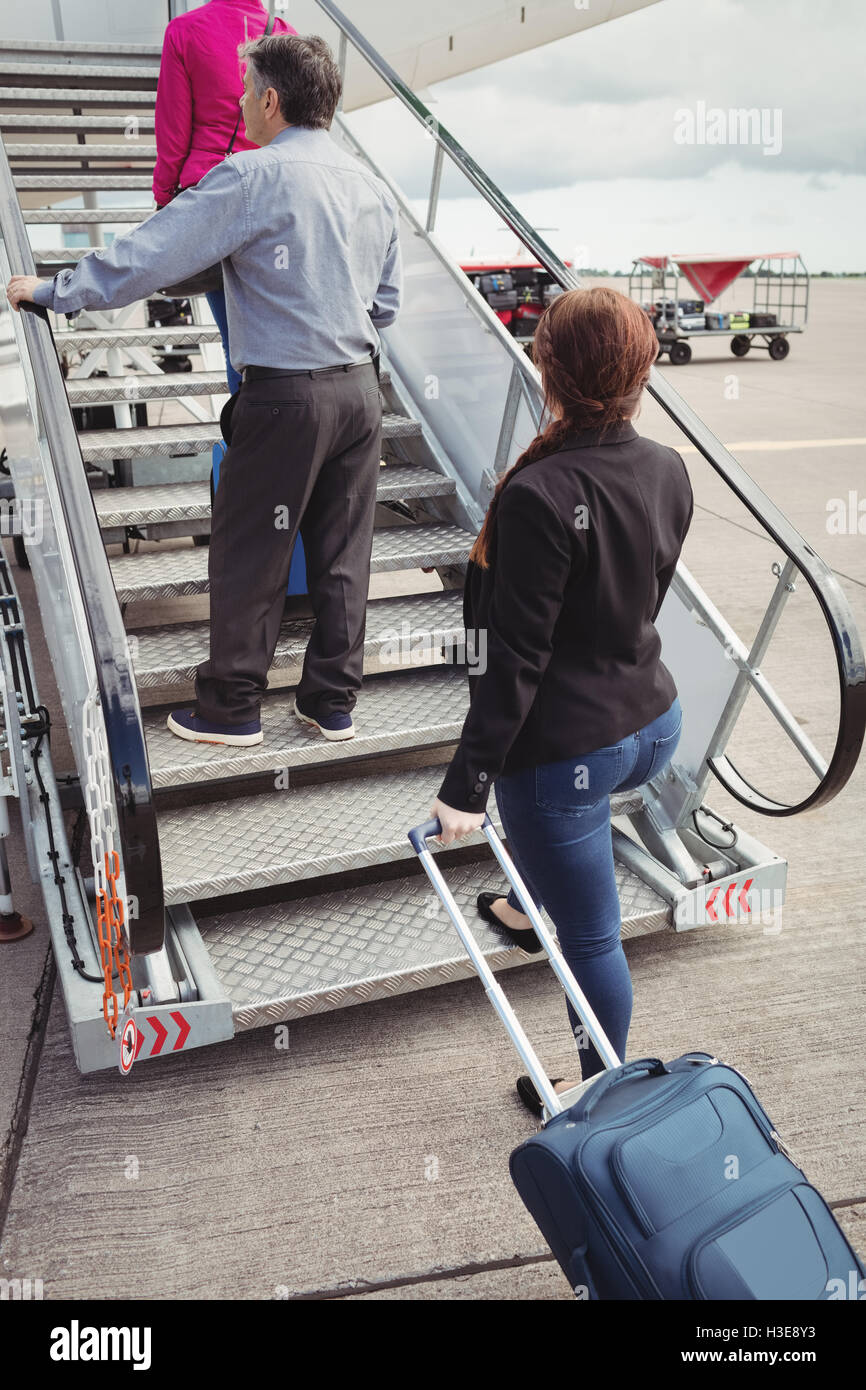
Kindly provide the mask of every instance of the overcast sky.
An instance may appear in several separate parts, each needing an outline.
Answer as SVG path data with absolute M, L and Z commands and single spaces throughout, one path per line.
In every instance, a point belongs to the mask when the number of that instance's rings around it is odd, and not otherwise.
M 864 49 L 866 45 L 866 0 L 662 0 L 642 11 L 432 87 L 430 109 L 512 200 L 560 254 L 585 265 L 628 270 L 634 255 L 670 251 L 800 251 L 809 270 L 866 270 L 866 139 L 864 135 Z M 408 113 L 390 100 L 346 118 L 363 143 L 422 208 L 425 204 L 433 144 Z M 502 255 L 514 249 L 514 237 L 488 216 L 482 200 L 450 169 L 443 183 L 437 231 L 458 256 Z M 756 143 L 697 143 L 698 133 L 713 134 L 701 117 L 702 105 L 709 122 L 714 110 L 726 113 L 739 107 L 763 110 L 765 125 Z

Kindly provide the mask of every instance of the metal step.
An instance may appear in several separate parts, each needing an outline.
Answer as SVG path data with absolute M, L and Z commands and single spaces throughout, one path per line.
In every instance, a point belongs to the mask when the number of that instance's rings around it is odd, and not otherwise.
M 472 977 L 476 973 L 448 916 L 424 873 L 271 905 L 246 908 L 200 918 L 197 924 L 211 963 L 231 1001 L 234 1026 L 238 1032 Z M 439 861 L 452 894 L 493 970 L 536 963 L 541 958 L 508 944 L 477 912 L 477 892 L 500 889 L 505 897 L 509 884 L 492 853 L 488 861 L 450 866 Z M 617 860 L 615 870 L 621 905 L 623 939 L 650 933 L 673 925 L 670 906 Z M 419 806 L 415 805 L 402 833 L 422 820 L 436 785 L 434 769 Z M 542 910 L 543 921 L 552 928 L 548 914 Z
M 189 456 L 211 448 L 222 437 L 218 421 L 198 423 L 132 427 L 116 430 L 85 430 L 78 433 L 83 459 L 91 463 L 106 463 L 116 459 L 158 455 L 172 457 Z M 422 431 L 420 423 L 409 417 L 383 412 L 382 425 L 382 439 L 419 436 Z
M 126 488 L 108 488 L 95 490 L 93 496 L 100 527 L 104 529 L 207 519 L 212 514 L 209 483 L 182 482 Z M 400 463 L 381 466 L 377 495 L 379 502 L 450 495 L 456 491 L 456 481 L 420 465 Z
M 157 153 L 156 146 L 129 140 L 124 143 L 86 144 L 70 141 L 66 143 L 36 144 L 12 141 L 5 141 L 5 146 L 14 174 L 16 167 L 13 161 L 22 159 L 50 162 L 69 160 L 74 161 L 109 160 L 121 163 L 133 161 L 155 164 Z
M 163 399 L 189 395 L 229 393 L 225 371 L 198 371 L 186 373 L 134 373 L 121 377 L 66 378 L 66 388 L 70 403 L 77 406 L 100 403 L 128 403 L 132 400 Z M 385 386 L 390 379 L 386 370 L 380 373 L 380 385 Z M 136 489 L 136 495 L 141 499 L 141 489 Z M 134 382 L 134 396 L 129 393 Z
M 125 95 L 129 83 L 138 92 L 146 92 L 154 101 L 160 68 L 158 64 L 88 64 L 65 62 L 21 62 L 8 58 L 0 51 L 0 82 L 17 84 L 28 89 L 45 89 L 50 92 L 52 84 L 61 85 L 65 88 L 92 88 L 94 83 L 105 83 L 114 91 L 121 87 Z
M 153 785 L 156 790 L 260 774 L 276 775 L 277 770 L 315 766 L 372 755 L 457 742 L 469 705 L 466 669 L 449 664 L 366 677 L 352 715 L 357 730 L 352 740 L 330 741 L 293 714 L 294 688 L 266 694 L 262 703 L 263 743 L 246 748 L 192 743 L 182 740 L 166 727 L 166 710 L 146 712 L 144 722 Z
M 352 717 L 357 730 L 351 740 L 329 741 L 293 713 L 294 687 L 266 694 L 262 702 L 263 743 L 245 749 L 183 741 L 166 727 L 166 710 L 146 712 L 144 722 L 153 787 L 157 790 L 288 770 L 289 784 L 292 769 L 354 760 L 361 757 L 457 743 L 470 705 L 466 667 L 448 662 L 413 670 L 409 668 L 365 677 Z M 644 800 L 638 789 L 611 797 L 612 813 L 621 816 L 641 809 Z
M 364 675 L 383 670 L 383 645 L 393 633 L 401 643 L 400 660 L 389 660 L 397 651 L 387 651 L 390 672 L 419 665 L 427 653 L 438 643 L 454 646 L 464 639 L 462 590 L 452 589 L 367 600 L 364 654 Z M 209 623 L 204 620 L 133 629 L 128 631 L 139 698 L 144 704 L 148 692 L 192 684 L 197 666 L 209 656 Z M 271 667 L 270 677 L 299 680 L 304 655 L 315 620 L 310 614 L 284 618 Z
M 132 106 L 139 106 L 153 108 L 155 103 L 155 90 L 151 87 L 139 89 L 96 89 L 86 86 L 79 88 L 71 87 L 43 88 L 24 86 L 0 87 L 0 110 L 16 110 L 26 103 L 38 103 L 39 107 L 58 106 L 110 105 L 122 109 Z M 74 82 L 74 70 L 70 68 L 68 76 Z
M 66 388 L 70 403 L 75 406 L 114 402 L 128 404 L 134 401 L 171 398 L 188 395 L 213 394 L 228 394 L 228 385 L 225 370 L 182 373 L 134 373 L 121 377 L 66 378 Z
M 101 348 L 161 346 L 176 345 L 185 346 L 191 343 L 208 343 L 221 341 L 219 329 L 216 324 L 192 324 L 186 325 L 159 327 L 132 326 L 119 328 L 101 328 L 59 329 L 54 334 L 54 340 L 60 349 L 88 353 Z
M 15 174 L 13 180 L 15 187 L 22 191 L 41 190 L 45 191 L 68 190 L 72 192 L 83 192 L 87 190 L 132 189 L 146 190 L 152 187 L 152 175 L 147 173 L 110 173 L 90 174 L 71 169 L 67 174 Z
M 119 602 L 124 603 L 146 601 L 208 592 L 208 548 L 191 546 L 122 556 L 109 560 Z M 370 573 L 466 564 L 474 538 L 472 534 L 457 526 L 439 525 L 411 525 L 378 528 L 374 533 Z
M 107 115 L 85 114 L 46 114 L 32 111 L 28 112 L 0 112 L 0 132 L 13 131 L 32 133 L 47 131 L 53 134 L 64 131 L 75 134 L 101 131 L 113 134 L 123 134 L 127 121 L 118 114 Z M 154 133 L 154 116 L 144 111 L 136 114 L 136 126 L 139 133 Z
M 99 249 L 92 246 L 85 247 L 62 247 L 37 249 L 32 247 L 32 253 L 37 271 L 56 266 L 64 268 L 81 260 L 94 249 Z
M 107 206 L 99 208 L 56 208 L 22 209 L 22 216 L 25 224 L 86 224 L 141 223 L 156 212 L 156 208 L 128 208 Z
M 443 764 L 372 775 L 162 810 L 159 816 L 159 833 L 166 903 L 171 905 L 319 877 L 320 875 L 415 857 L 406 831 L 429 818 L 429 809 L 446 772 Z M 452 848 L 488 843 L 479 829 L 448 847 L 429 846 L 447 856 Z M 491 794 L 486 808 L 497 829 L 501 828 L 495 796 Z
M 65 55 L 82 56 L 87 60 L 97 60 L 101 55 L 111 62 L 118 56 L 127 56 L 144 59 L 159 59 L 162 52 L 162 45 L 150 45 L 116 42 L 102 44 L 92 40 L 77 42 L 63 39 L 41 40 L 25 40 L 0 38 L 0 54 L 12 57 L 18 54 L 36 54 L 59 59 Z

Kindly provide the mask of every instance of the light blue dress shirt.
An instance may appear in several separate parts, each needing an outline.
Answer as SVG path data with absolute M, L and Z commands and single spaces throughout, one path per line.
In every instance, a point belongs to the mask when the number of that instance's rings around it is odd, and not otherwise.
M 98 248 L 36 289 L 34 300 L 58 313 L 117 308 L 148 296 L 222 260 L 231 360 L 238 373 L 251 364 L 288 369 L 312 369 L 357 361 L 379 351 L 378 329 L 393 322 L 400 307 L 402 276 L 396 199 L 386 185 L 321 129 L 289 125 L 262 148 L 240 151 L 219 162 L 202 179 L 105 248 Z

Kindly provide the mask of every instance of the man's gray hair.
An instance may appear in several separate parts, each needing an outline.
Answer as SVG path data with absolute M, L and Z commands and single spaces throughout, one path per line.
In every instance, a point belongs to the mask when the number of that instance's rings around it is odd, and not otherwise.
M 342 90 L 342 79 L 331 49 L 324 39 L 317 35 L 304 36 L 280 33 L 248 41 L 238 47 L 238 57 L 247 61 L 256 98 L 260 99 L 269 87 L 276 89 L 281 117 L 289 124 L 317 128 L 330 128 Z

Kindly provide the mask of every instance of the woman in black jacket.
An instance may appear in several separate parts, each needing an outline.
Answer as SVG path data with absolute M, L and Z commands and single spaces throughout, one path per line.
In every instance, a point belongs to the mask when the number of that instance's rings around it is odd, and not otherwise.
M 552 301 L 539 320 L 533 346 L 551 422 L 499 481 L 470 556 L 464 592 L 470 706 L 458 746 L 430 812 L 440 819 L 444 846 L 480 827 L 494 779 L 497 804 L 512 858 L 535 903 L 549 913 L 566 959 L 620 1060 L 624 1060 L 632 1003 L 632 984 L 621 942 L 621 920 L 612 849 L 609 795 L 641 785 L 665 770 L 680 739 L 682 714 L 673 677 L 660 659 L 660 638 L 653 624 L 673 575 L 693 511 L 693 494 L 684 463 L 677 451 L 639 436 L 631 423 L 659 346 L 645 311 L 621 293 L 600 288 L 568 291 Z M 512 888 L 506 897 L 487 890 L 478 894 L 478 912 L 509 940 L 532 952 L 542 948 Z M 568 1002 L 584 1081 L 604 1066 Z M 542 1104 L 529 1078 L 520 1078 L 518 1089 L 525 1104 L 539 1115 Z M 557 1080 L 558 1091 L 577 1083 Z

